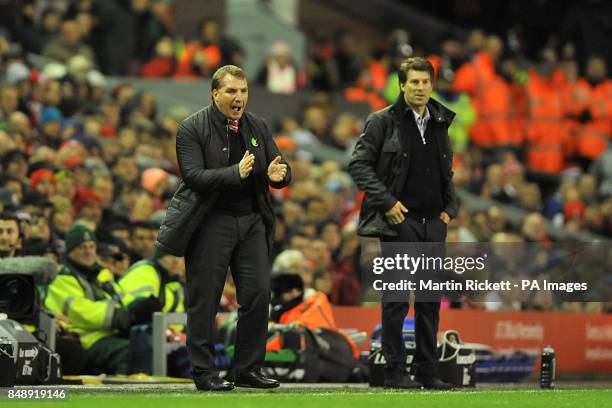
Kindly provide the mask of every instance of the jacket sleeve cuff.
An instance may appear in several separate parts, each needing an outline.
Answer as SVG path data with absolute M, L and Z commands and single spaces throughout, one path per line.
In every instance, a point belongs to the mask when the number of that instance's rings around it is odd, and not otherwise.
M 397 202 L 398 201 L 393 195 L 389 194 L 389 196 L 384 200 L 382 208 L 383 212 L 385 212 L 391 209 Z
M 443 211 L 449 215 L 450 219 L 452 219 L 456 218 L 457 215 L 455 210 L 454 210 L 453 206 L 449 205 L 445 207 Z
M 286 183 L 287 177 L 286 175 L 282 180 L 278 182 L 274 182 L 266 175 L 267 180 L 269 185 L 273 188 L 277 189 L 281 189 L 287 186 L 287 181 Z
M 232 173 L 233 173 L 232 177 L 236 186 L 240 186 L 246 179 L 243 180 L 240 176 L 239 164 L 236 164 L 232 166 Z

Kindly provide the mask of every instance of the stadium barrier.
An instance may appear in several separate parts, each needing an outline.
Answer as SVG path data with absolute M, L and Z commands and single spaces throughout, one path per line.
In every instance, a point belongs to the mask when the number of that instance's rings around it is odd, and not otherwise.
M 495 351 L 514 351 L 519 350 L 540 355 L 543 348 L 550 344 L 555 350 L 557 355 L 557 372 L 612 372 L 612 315 L 563 312 L 501 312 L 448 309 L 441 311 L 439 333 L 449 330 L 455 330 L 460 332 L 464 342 L 485 344 Z M 171 324 L 186 324 L 186 315 L 181 313 L 157 313 L 153 316 L 153 375 L 166 375 L 166 355 L 176 344 L 168 343 L 166 337 L 166 328 Z M 375 325 L 380 323 L 381 317 L 380 307 L 362 307 L 334 306 L 333 311 L 338 327 L 367 332 L 370 339 Z M 367 351 L 369 347 L 368 341 L 360 344 L 361 351 Z
M 441 311 L 439 333 L 449 330 L 457 330 L 461 335 L 464 342 L 486 344 L 496 351 L 511 351 L 520 350 L 540 354 L 543 348 L 550 344 L 555 350 L 557 355 L 557 372 L 612 372 L 612 314 L 597 314 L 562 312 L 500 312 L 469 310 L 456 310 L 450 309 Z M 368 332 L 370 338 L 375 325 L 381 322 L 381 307 L 360 307 L 334 306 L 333 311 L 338 327 L 349 327 Z M 365 343 L 360 346 L 364 352 L 369 347 Z
M 177 348 L 180 344 L 168 342 L 166 332 L 169 325 L 174 324 L 187 324 L 187 315 L 184 313 L 168 313 L 156 312 L 153 316 L 153 323 L 152 334 L 153 342 L 152 346 L 153 350 L 152 354 L 153 362 L 152 368 L 154 376 L 166 376 L 167 372 L 167 354 Z

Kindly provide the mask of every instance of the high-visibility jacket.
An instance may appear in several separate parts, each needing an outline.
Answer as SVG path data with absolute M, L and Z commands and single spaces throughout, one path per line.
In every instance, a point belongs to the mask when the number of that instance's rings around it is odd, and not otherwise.
M 568 147 L 567 151 L 569 157 L 576 155 L 576 142 L 578 130 L 581 126 L 578 118 L 582 111 L 588 108 L 589 104 L 590 88 L 586 80 L 580 79 L 573 82 L 567 81 L 561 85 L 561 94 L 562 108 L 564 116 L 563 121 L 563 125 L 567 132 L 568 136 Z
M 346 89 L 344 94 L 345 98 L 348 102 L 355 103 L 367 103 L 370 107 L 372 111 L 377 111 L 384 108 L 387 105 L 384 99 L 379 96 L 378 93 L 370 89 L 368 85 L 364 86 L 358 83 L 356 86 L 352 87 Z
M 480 51 L 470 61 L 465 63 L 456 70 L 453 86 L 456 91 L 465 92 L 471 95 L 476 95 L 481 82 L 486 82 L 496 75 L 494 62 L 491 55 L 484 51 Z
M 122 291 L 129 295 L 131 301 L 140 298 L 153 296 L 159 299 L 162 304 L 162 312 L 185 312 L 185 300 L 184 289 L 182 283 L 169 277 L 169 273 L 163 269 L 164 268 L 149 258 L 147 258 L 134 264 L 119 281 L 118 283 Z M 163 285 L 163 292 L 161 289 Z
M 318 328 L 323 328 L 336 329 L 337 327 L 327 295 L 321 292 L 317 292 L 299 305 L 282 314 L 278 322 L 282 324 L 295 323 L 299 323 L 312 330 Z
M 384 63 L 377 61 L 371 61 L 368 66 L 368 70 L 372 81 L 372 87 L 376 92 L 380 92 L 384 89 L 388 75 L 388 71 Z
M 497 146 L 506 146 L 510 145 L 517 146 L 522 142 L 521 133 L 516 133 L 511 125 L 512 105 L 512 89 L 505 79 L 496 74 L 494 61 L 488 52 L 479 52 L 471 61 L 463 65 L 457 70 L 453 84 L 454 89 L 459 92 L 467 92 L 472 98 L 472 102 L 477 114 L 477 120 L 470 132 L 471 139 L 475 144 L 486 147 Z
M 176 77 L 195 77 L 214 72 L 215 69 L 220 65 L 222 56 L 220 48 L 216 45 L 203 46 L 196 42 L 194 42 L 187 45 L 183 50 L 182 55 L 179 56 L 177 69 L 174 75 Z M 197 52 L 202 52 L 206 60 L 205 65 L 205 69 L 208 71 L 201 74 L 196 74 L 192 69 L 192 65 L 194 57 Z
M 279 323 L 284 324 L 296 323 L 304 326 L 311 330 L 322 328 L 333 330 L 338 330 L 333 314 L 331 306 L 326 294 L 317 291 L 314 295 L 305 300 L 300 304 L 284 313 L 279 319 Z M 352 339 L 342 332 L 338 331 L 347 341 L 351 348 L 354 357 L 358 359 L 359 353 L 358 348 Z M 268 341 L 265 351 L 278 351 L 278 344 L 274 341 Z
M 453 150 L 456 154 L 463 152 L 466 148 L 469 142 L 469 132 L 476 120 L 476 113 L 471 103 L 471 99 L 467 93 L 460 93 L 457 99 L 453 101 L 448 101 L 442 97 L 442 95 L 434 91 L 431 96 L 456 114 L 455 118 L 448 130 L 448 134 L 452 144 Z
M 534 70 L 530 70 L 527 86 L 528 118 L 526 133 L 526 140 L 527 164 L 531 170 L 547 173 L 555 174 L 563 170 L 566 151 L 569 142 L 567 132 L 563 125 L 563 115 L 561 91 L 552 80 L 543 77 Z
M 511 106 L 509 116 L 509 127 L 515 143 L 519 145 L 523 144 L 525 140 L 525 134 L 528 117 L 528 106 L 526 86 L 528 78 L 527 73 L 523 71 L 515 74 L 510 87 L 511 97 L 510 95 Z
M 431 63 L 434 70 L 434 80 L 436 80 L 437 79 L 439 75 L 439 71 L 442 64 L 442 59 L 440 55 L 435 54 L 431 54 L 426 57 L 427 60 Z
M 383 94 L 385 100 L 389 103 L 394 103 L 398 98 L 401 92 L 400 87 L 399 80 L 399 76 L 397 71 L 395 71 L 390 73 L 387 79 L 385 87 L 382 94 Z
M 67 325 L 60 321 L 68 331 L 78 334 L 82 345 L 85 349 L 89 349 L 96 342 L 101 339 L 114 334 L 111 325 L 115 311 L 122 306 L 122 302 L 127 300 L 115 282 L 111 280 L 100 282 L 97 277 L 103 275 L 109 276 L 103 269 L 94 279 L 85 271 L 67 260 L 63 264 L 58 274 L 48 287 L 44 303 L 45 307 L 55 313 L 63 315 L 69 319 Z
M 566 115 L 575 118 L 567 120 L 572 139 L 573 153 L 577 156 L 593 160 L 597 159 L 606 148 L 612 136 L 612 81 L 608 80 L 593 87 L 584 79 L 580 79 L 574 83 L 566 86 L 563 99 Z M 591 120 L 585 123 L 576 120 L 585 109 L 591 113 Z

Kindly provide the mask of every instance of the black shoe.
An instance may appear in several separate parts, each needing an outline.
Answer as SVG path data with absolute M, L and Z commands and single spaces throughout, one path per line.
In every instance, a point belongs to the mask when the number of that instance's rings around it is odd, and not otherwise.
M 421 384 L 417 382 L 412 380 L 409 375 L 406 371 L 399 372 L 390 374 L 386 374 L 385 377 L 384 387 L 392 389 L 422 389 Z
M 417 377 L 416 379 L 423 384 L 423 388 L 431 390 L 454 390 L 454 385 L 443 381 L 438 377 L 420 378 Z
M 208 377 L 194 380 L 197 389 L 201 391 L 230 391 L 234 389 L 234 384 L 221 378 L 217 375 L 212 376 Z
M 261 371 L 261 369 L 254 369 L 247 373 L 239 375 L 235 377 L 235 387 L 259 388 L 264 389 L 276 388 L 280 386 L 280 384 L 277 380 L 266 377 Z

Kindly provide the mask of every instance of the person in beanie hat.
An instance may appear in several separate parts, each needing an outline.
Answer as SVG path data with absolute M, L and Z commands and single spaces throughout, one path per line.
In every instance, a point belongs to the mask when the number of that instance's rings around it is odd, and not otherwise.
M 271 280 L 271 289 L 273 298 L 281 298 L 284 300 L 290 300 L 297 297 L 303 298 L 304 284 L 302 279 L 299 274 L 282 273 L 273 276 Z
M 127 333 L 132 325 L 148 322 L 141 317 L 145 314 L 136 309 L 123 306 L 130 301 L 113 280 L 108 277 L 113 275 L 97 263 L 97 241 L 95 233 L 85 225 L 77 223 L 70 227 L 66 235 L 66 254 L 59 273 L 48 287 L 44 304 L 46 308 L 55 313 L 66 317 L 67 323 L 63 323 L 67 331 L 77 334 L 81 343 L 87 354 L 86 374 L 127 374 L 129 362 Z
M 72 256 L 70 254 L 75 248 L 88 241 L 91 241 L 93 245 L 90 247 L 95 248 L 90 252 L 96 255 L 96 246 L 97 242 L 95 233 L 83 224 L 75 224 L 67 232 L 65 241 L 66 253 L 68 258 L 85 266 L 92 266 L 95 262 L 95 255 L 93 258 L 93 262 L 89 260 L 92 258 L 90 257 L 85 258 Z
M 97 226 L 99 226 L 102 220 L 103 212 L 103 207 L 102 198 L 93 190 L 86 188 L 78 188 L 74 201 L 74 210 L 78 217 L 91 222 Z
M 30 177 L 30 186 L 31 190 L 36 191 L 45 196 L 49 198 L 54 194 L 55 190 L 56 183 L 53 171 L 47 168 L 40 168 L 40 169 L 33 171 Z
M 271 290 L 272 294 L 271 305 L 271 319 L 275 322 L 279 322 L 281 318 L 287 311 L 291 310 L 299 305 L 303 302 L 304 294 L 304 284 L 302 279 L 299 274 L 282 273 L 273 276 L 271 280 Z

